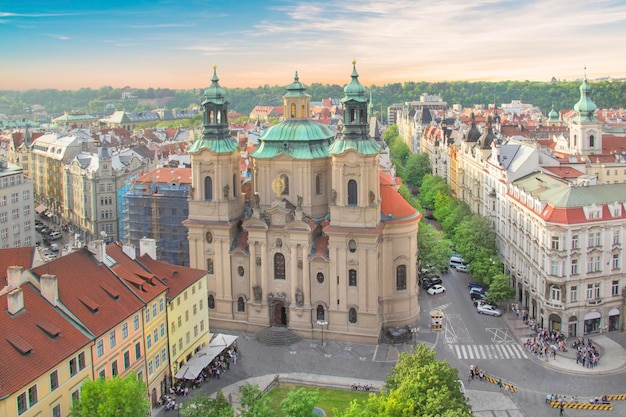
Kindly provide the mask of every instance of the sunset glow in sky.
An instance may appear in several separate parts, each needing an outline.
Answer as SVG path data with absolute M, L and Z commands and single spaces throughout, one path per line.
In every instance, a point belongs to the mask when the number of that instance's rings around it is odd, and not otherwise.
M 251 87 L 290 84 L 295 70 L 306 85 L 316 82 L 343 85 L 349 81 L 352 58 L 356 59 L 361 82 L 365 85 L 413 81 L 472 81 L 525 80 L 576 79 L 582 77 L 586 65 L 588 78 L 608 77 L 626 77 L 626 1 L 477 0 L 473 1 L 432 0 L 264 0 L 126 0 L 50 1 L 20 0 L 0 4 L 0 89 L 19 90 L 34 88 L 77 89 L 83 87 L 187 88 L 204 87 L 210 84 L 213 65 L 217 65 L 221 85 L 225 87 Z

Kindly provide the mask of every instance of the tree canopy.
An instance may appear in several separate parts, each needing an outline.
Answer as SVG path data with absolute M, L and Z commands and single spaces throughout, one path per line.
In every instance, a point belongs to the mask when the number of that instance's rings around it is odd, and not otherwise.
M 142 381 L 137 379 L 134 373 L 122 378 L 118 376 L 111 379 L 100 378 L 94 381 L 90 380 L 84 382 L 81 388 L 79 400 L 72 408 L 70 415 L 72 417 L 145 417 L 150 412 L 150 404 L 147 395 L 147 385 Z
M 458 377 L 458 371 L 446 362 L 436 360 L 435 352 L 424 345 L 416 345 L 412 353 L 402 353 L 397 363 L 387 377 L 384 390 L 379 395 L 371 394 L 363 405 L 354 401 L 345 412 L 341 413 L 334 409 L 332 414 L 341 417 L 377 417 L 381 416 L 388 417 L 430 416 L 445 417 L 471 417 L 471 409 L 461 389 L 461 383 Z

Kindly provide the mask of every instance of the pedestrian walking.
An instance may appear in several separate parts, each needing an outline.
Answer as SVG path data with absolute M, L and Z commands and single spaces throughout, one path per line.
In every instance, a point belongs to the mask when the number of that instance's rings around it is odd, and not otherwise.
M 564 406 L 563 402 L 560 402 L 559 411 L 559 415 L 562 416 L 563 414 Z
M 503 388 L 503 383 L 501 378 L 500 377 L 497 384 L 501 390 L 502 386 Z

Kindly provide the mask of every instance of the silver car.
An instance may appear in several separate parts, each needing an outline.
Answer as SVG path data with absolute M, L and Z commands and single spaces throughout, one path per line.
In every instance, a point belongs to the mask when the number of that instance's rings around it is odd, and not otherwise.
M 489 304 L 484 304 L 479 303 L 476 308 L 478 313 L 483 314 L 490 315 L 498 317 L 502 315 L 502 314 L 501 310 Z

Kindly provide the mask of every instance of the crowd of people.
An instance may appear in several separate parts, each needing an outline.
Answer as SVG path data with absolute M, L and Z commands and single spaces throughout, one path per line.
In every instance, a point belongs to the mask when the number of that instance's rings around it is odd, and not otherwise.
M 548 358 L 556 359 L 557 352 L 567 352 L 566 344 L 565 342 L 566 338 L 561 332 L 538 329 L 535 337 L 527 339 L 524 343 L 524 347 L 530 351 L 534 355 L 535 359 L 543 358 L 550 359 Z
M 597 366 L 599 362 L 599 354 L 592 340 L 589 337 L 586 344 L 584 338 L 580 337 L 574 342 L 573 341 L 572 347 L 577 349 L 576 359 L 576 363 L 580 364 L 584 367 L 591 368 Z
M 190 389 L 199 388 L 202 384 L 211 378 L 220 379 L 221 374 L 230 369 L 231 364 L 237 364 L 238 352 L 235 343 L 229 347 L 225 348 L 220 354 L 216 356 L 210 364 L 202 370 L 198 376 L 193 381 L 184 379 L 178 380 L 173 386 L 169 388 L 169 394 L 164 395 L 161 399 L 161 404 L 166 411 L 177 409 L 176 398 L 189 395 Z

